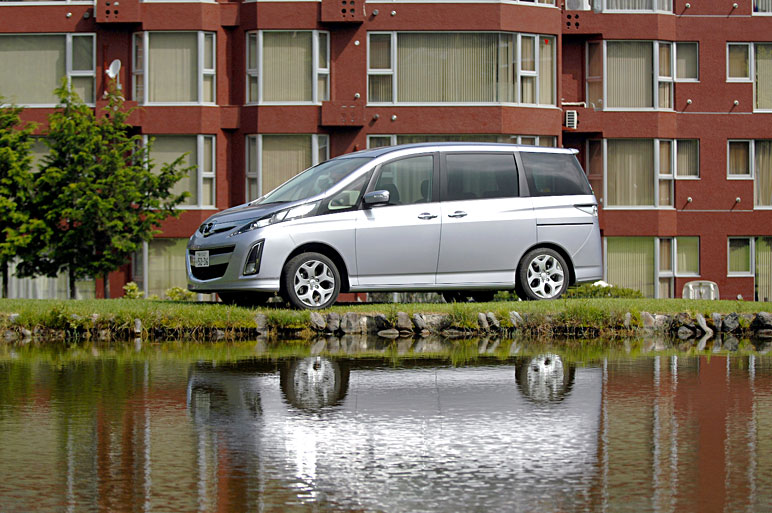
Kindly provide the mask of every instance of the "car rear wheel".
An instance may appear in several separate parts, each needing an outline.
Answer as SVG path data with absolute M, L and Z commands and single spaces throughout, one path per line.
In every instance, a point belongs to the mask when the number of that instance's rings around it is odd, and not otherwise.
M 568 267 L 562 256 L 554 250 L 547 248 L 537 248 L 526 254 L 518 271 L 519 288 L 528 299 L 538 300 L 559 298 L 568 287 L 569 280 Z
M 283 277 L 283 290 L 287 299 L 293 306 L 303 309 L 324 309 L 335 302 L 339 293 L 341 284 L 340 274 L 335 264 L 326 256 L 319 253 L 310 252 L 300 254 L 289 261 L 284 268 Z

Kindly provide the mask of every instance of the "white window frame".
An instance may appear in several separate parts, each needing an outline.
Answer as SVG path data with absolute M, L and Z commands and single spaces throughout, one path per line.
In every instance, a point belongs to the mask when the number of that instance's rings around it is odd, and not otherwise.
M 675 82 L 698 82 L 699 80 L 688 79 L 680 80 L 676 79 L 676 59 L 675 42 L 671 41 L 649 40 L 631 40 L 611 39 L 602 41 L 603 74 L 602 78 L 603 88 L 602 109 L 597 109 L 612 112 L 673 112 L 675 100 Z M 608 69 L 607 62 L 608 58 L 607 45 L 609 43 L 621 42 L 652 43 L 652 107 L 608 107 Z M 666 44 L 671 46 L 670 58 L 671 62 L 671 76 L 659 76 L 659 44 Z M 671 107 L 659 107 L 659 82 L 671 83 Z M 588 41 L 585 45 L 586 64 L 585 77 L 588 76 L 589 64 L 589 43 L 595 43 L 599 41 Z M 588 79 L 585 78 L 585 98 L 589 97 Z M 597 77 L 593 77 L 592 81 L 597 81 Z M 698 78 L 699 76 L 699 59 L 698 61 Z M 628 12 L 626 11 L 614 11 L 618 12 Z
M 753 50 L 754 46 L 752 43 L 742 42 L 728 42 L 726 45 L 726 82 L 735 82 L 746 83 L 755 82 L 752 76 L 754 65 L 754 52 Z M 748 54 L 748 75 L 745 77 L 730 77 L 729 72 L 729 64 L 730 60 L 729 55 L 729 50 L 730 46 L 745 46 Z
M 673 68 L 674 80 L 675 82 L 692 83 L 696 83 L 700 82 L 700 67 L 699 48 L 700 46 L 698 41 L 674 41 L 672 50 L 673 52 Z M 696 55 L 697 61 L 697 78 L 681 77 L 678 76 L 677 65 L 678 61 L 677 54 L 679 45 L 685 45 L 690 44 L 696 45 L 697 49 Z
M 246 41 L 245 62 L 246 71 L 245 84 L 245 105 L 320 105 L 324 101 L 328 101 L 331 89 L 330 70 L 330 32 L 322 30 L 252 30 L 245 34 Z M 263 54 L 263 37 L 266 32 L 272 33 L 291 32 L 312 32 L 312 101 L 263 101 L 264 86 L 262 81 L 264 75 L 263 66 L 264 61 Z M 321 33 L 326 35 L 327 58 L 326 67 L 319 66 L 319 37 Z M 256 58 L 257 68 L 249 68 L 249 40 L 250 36 L 256 36 L 257 40 L 256 48 L 257 54 Z M 255 101 L 249 97 L 249 81 L 250 77 L 257 77 L 258 97 Z M 327 96 L 323 98 L 319 95 L 318 81 L 320 77 L 326 77 L 327 83 Z
M 700 138 L 681 138 L 679 139 L 658 139 L 661 140 L 668 140 L 672 141 L 673 147 L 673 151 L 671 156 L 672 160 L 671 168 L 673 171 L 673 180 L 696 181 L 701 179 L 701 171 L 700 167 L 701 163 L 700 156 Z M 679 175 L 678 172 L 678 149 L 679 141 L 690 141 L 693 140 L 697 142 L 697 176 Z
M 368 31 L 366 57 L 367 65 L 367 106 L 489 106 L 494 105 L 515 106 L 533 108 L 552 108 L 559 109 L 555 102 L 557 84 L 559 83 L 559 73 L 556 50 L 557 39 L 556 35 L 497 31 L 472 31 L 476 33 L 488 33 L 499 34 L 499 48 L 502 42 L 502 36 L 507 35 L 515 38 L 515 53 L 516 63 L 511 63 L 515 68 L 516 102 L 497 101 L 488 102 L 399 102 L 397 84 L 398 80 L 397 55 L 398 34 L 403 33 L 415 34 L 420 33 L 452 33 L 465 32 L 460 30 L 412 31 L 398 30 L 396 31 Z M 540 44 L 541 38 L 550 38 L 555 75 L 551 96 L 552 103 L 538 103 L 540 92 Z M 391 69 L 370 69 L 370 34 L 391 35 Z M 369 79 L 370 75 L 392 75 L 392 102 L 370 102 Z M 535 71 L 522 71 L 521 50 L 522 46 L 521 41 L 522 37 L 530 37 L 534 39 L 534 49 Z M 522 76 L 532 76 L 536 78 L 535 87 L 536 103 L 523 103 L 521 81 Z M 549 8 L 553 5 L 543 4 Z
M 262 141 L 263 135 L 271 136 L 278 135 L 311 135 L 311 144 L 312 166 L 316 165 L 330 158 L 329 134 L 247 134 L 245 138 L 245 201 L 250 202 L 262 196 L 269 191 L 263 191 L 262 176 Z M 249 169 L 249 148 L 251 140 L 256 140 L 255 151 L 256 151 L 255 160 L 256 169 Z M 257 198 L 249 198 L 249 183 L 250 179 L 256 180 L 257 186 Z M 319 148 L 325 148 L 325 157 L 323 161 L 319 159 Z
M 772 11 L 768 12 L 757 12 L 756 9 L 756 4 L 757 0 L 753 0 L 752 5 L 752 15 L 755 16 L 772 16 Z
M 217 159 L 216 136 L 208 134 L 172 134 L 164 133 L 162 134 L 149 134 L 143 135 L 143 144 L 147 145 L 148 139 L 167 136 L 180 137 L 196 137 L 196 161 L 197 185 L 197 195 L 195 204 L 185 205 L 179 205 L 174 208 L 178 210 L 211 210 L 216 209 L 217 197 L 216 165 Z M 204 148 L 204 139 L 210 139 L 212 143 L 212 151 L 211 172 L 205 172 L 203 164 L 205 155 Z M 202 200 L 203 183 L 205 178 L 212 179 L 212 204 L 205 204 Z
M 178 31 L 158 30 L 133 32 L 131 53 L 132 57 L 132 98 L 141 105 L 156 106 L 213 105 L 217 105 L 217 78 L 216 74 L 217 64 L 217 32 L 186 30 Z M 148 72 L 149 46 L 149 37 L 150 33 L 197 33 L 197 59 L 198 71 L 197 76 L 198 100 L 191 102 L 148 102 L 149 81 Z M 212 60 L 213 68 L 204 68 L 205 58 L 205 37 L 212 37 L 213 53 Z M 203 85 L 205 76 L 213 76 L 213 82 L 212 86 L 214 101 L 203 101 L 204 90 Z M 142 76 L 143 88 L 141 99 L 136 93 L 137 76 Z M 137 44 L 142 44 L 142 62 L 137 62 L 136 55 L 136 48 Z
M 726 149 L 726 172 L 727 180 L 755 180 L 755 141 L 751 139 L 728 139 Z M 730 174 L 730 142 L 741 142 L 748 143 L 748 151 L 749 173 L 745 175 Z
M 65 36 L 65 74 L 69 88 L 71 88 L 72 77 L 91 77 L 94 91 L 94 101 L 86 101 L 83 99 L 86 106 L 94 107 L 97 98 L 96 83 L 96 54 L 97 50 L 96 33 L 92 32 L 76 33 L 26 33 L 0 34 L 0 37 L 27 36 Z M 92 52 L 91 71 L 75 71 L 72 69 L 73 63 L 73 37 L 91 37 L 92 41 Z M 58 103 L 40 104 L 27 104 L 18 102 L 17 105 L 24 108 L 55 108 Z M 24 2 L 23 5 L 41 5 L 34 2 Z M 0 5 L 10 5 L 5 3 L 0 3 Z M 11 104 L 2 104 L 1 106 L 6 106 Z M 58 83 L 55 87 L 59 87 Z
M 586 41 L 584 52 L 585 50 L 585 99 L 587 99 L 587 105 L 590 106 L 595 110 L 604 110 L 605 104 L 605 99 L 607 95 L 606 74 L 607 53 L 605 41 L 594 40 L 596 41 Z M 590 55 L 589 48 L 590 44 L 597 44 L 600 46 L 601 60 L 601 76 L 590 75 Z M 595 106 L 591 104 L 589 89 L 589 82 L 600 82 L 602 86 L 602 91 L 601 106 Z
M 727 243 L 726 247 L 727 251 L 727 268 L 727 277 L 755 277 L 755 237 L 745 236 L 729 236 L 727 239 Z M 730 240 L 743 240 L 748 241 L 750 254 L 749 257 L 749 271 L 746 272 L 730 271 L 730 260 L 731 256 L 730 251 Z
M 535 142 L 534 146 L 539 147 L 555 147 L 557 137 L 549 135 L 520 135 L 494 134 L 498 137 L 507 138 L 509 139 L 508 143 L 513 144 L 526 144 L 521 141 L 525 138 L 532 138 Z M 367 136 L 367 149 L 372 148 L 370 141 L 375 138 L 390 138 L 390 146 L 398 145 L 398 137 L 401 135 L 420 135 L 418 134 L 371 134 Z M 549 138 L 552 146 L 541 146 L 542 138 Z M 451 134 L 424 134 L 429 136 L 440 135 L 453 135 Z M 487 134 L 479 134 L 482 135 L 489 135 Z

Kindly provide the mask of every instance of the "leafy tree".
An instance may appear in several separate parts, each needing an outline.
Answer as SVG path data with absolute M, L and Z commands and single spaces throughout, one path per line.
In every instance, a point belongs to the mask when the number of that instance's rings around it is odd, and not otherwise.
M 52 277 L 65 270 L 69 276 L 70 298 L 75 298 L 75 281 L 88 276 L 102 276 L 107 290 L 107 275 L 126 263 L 132 253 L 140 249 L 142 242 L 150 240 L 163 219 L 180 214 L 175 208 L 188 196 L 187 192 L 177 195 L 172 192 L 172 187 L 193 169 L 180 167 L 184 154 L 172 163 L 163 165 L 159 171 L 154 171 L 150 155 L 152 141 L 145 145 L 141 135 L 132 134 L 132 128 L 126 121 L 132 112 L 124 109 L 122 96 L 112 87 L 108 94 L 108 104 L 99 118 L 65 84 L 55 91 L 60 101 L 56 112 L 50 115 L 47 143 L 51 151 L 44 159 L 34 185 L 34 217 L 43 221 L 31 227 L 34 242 L 25 249 L 19 268 L 20 274 L 26 276 L 42 274 Z
M 8 297 L 9 263 L 16 255 L 18 246 L 23 245 L 26 239 L 19 229 L 28 221 L 28 210 L 32 184 L 30 147 L 32 142 L 31 135 L 36 125 L 29 123 L 23 124 L 20 117 L 22 109 L 14 106 L 0 108 L 0 213 L 0 267 L 2 274 L 2 297 Z M 0 106 L 5 102 L 0 96 Z

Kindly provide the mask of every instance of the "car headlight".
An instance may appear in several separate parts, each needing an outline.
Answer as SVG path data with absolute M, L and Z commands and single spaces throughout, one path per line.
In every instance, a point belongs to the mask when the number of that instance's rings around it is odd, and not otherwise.
M 237 235 L 251 231 L 260 228 L 281 222 L 302 218 L 311 215 L 316 209 L 320 202 L 313 202 L 304 204 L 277 212 L 271 215 L 251 221 L 236 231 L 231 236 Z

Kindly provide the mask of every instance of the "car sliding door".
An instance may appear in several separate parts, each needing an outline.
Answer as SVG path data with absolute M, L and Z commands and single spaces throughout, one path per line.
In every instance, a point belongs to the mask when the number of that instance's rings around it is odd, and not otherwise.
M 489 284 L 513 285 L 515 280 L 515 268 L 524 251 L 536 241 L 536 230 L 531 198 L 520 197 L 520 182 L 513 153 L 499 152 L 481 153 L 448 153 L 443 155 L 441 170 L 442 192 L 441 197 L 442 227 L 437 279 L 438 284 L 476 285 Z

